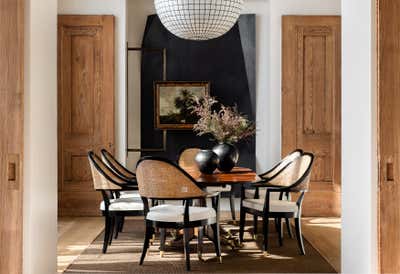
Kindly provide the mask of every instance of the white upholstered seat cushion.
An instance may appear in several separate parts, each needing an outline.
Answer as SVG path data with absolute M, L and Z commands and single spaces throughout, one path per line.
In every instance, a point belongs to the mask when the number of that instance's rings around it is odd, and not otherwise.
M 174 222 L 179 223 L 184 221 L 184 206 L 180 205 L 166 204 L 161 205 L 157 206 L 150 208 L 150 209 L 146 217 L 146 219 L 154 221 L 165 222 Z M 212 224 L 214 218 L 214 223 L 216 218 L 216 213 L 214 209 L 209 207 L 189 207 L 189 221 L 210 220 Z
M 120 198 L 116 199 L 111 199 L 110 202 L 109 211 L 142 211 L 143 209 L 143 205 L 142 201 L 140 201 L 134 198 Z M 100 205 L 100 210 L 104 211 L 105 209 L 105 205 L 103 200 Z
M 141 197 L 139 193 L 136 191 L 120 191 L 120 198 L 127 198 L 134 199 L 138 201 L 141 201 Z
M 298 211 L 298 207 L 296 203 L 296 202 L 289 201 L 285 200 L 270 200 L 270 212 L 290 212 L 297 213 Z M 254 209 L 259 211 L 263 211 L 264 203 L 265 199 L 244 199 L 243 202 L 243 206 L 249 208 Z
M 207 186 L 206 191 L 210 193 L 213 192 L 227 192 L 231 191 L 231 185 L 227 185 L 223 186 L 216 186 L 208 187 Z

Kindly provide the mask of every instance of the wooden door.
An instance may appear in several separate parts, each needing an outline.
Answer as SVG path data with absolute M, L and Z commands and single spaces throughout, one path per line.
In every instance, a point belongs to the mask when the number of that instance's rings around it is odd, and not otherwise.
M 379 219 L 379 262 L 381 273 L 400 273 L 400 157 L 400 79 L 399 75 L 400 67 L 400 2 L 397 0 L 378 0 L 378 70 L 378 120 L 379 182 L 379 207 L 378 211 Z
M 282 38 L 282 48 L 282 157 L 297 148 L 314 153 L 315 161 L 311 180 L 310 191 L 306 196 L 302 213 L 306 216 L 340 216 L 341 158 L 341 23 L 340 16 L 283 16 Z
M 87 155 L 88 150 L 94 150 L 98 152 L 101 148 L 106 148 L 113 153 L 114 147 L 114 16 L 60 15 L 58 25 L 58 141 L 59 153 L 58 157 L 59 169 L 59 214 L 63 216 L 90 216 L 99 214 L 99 203 L 102 196 L 94 190 Z
M 23 107 L 24 85 L 23 73 L 24 69 L 24 1 L 20 0 L 0 0 L 0 136 L 0 241 L 1 245 L 0 254 L 0 273 L 14 274 L 18 274 L 22 273 L 22 254 L 23 188 L 22 168 L 23 152 Z

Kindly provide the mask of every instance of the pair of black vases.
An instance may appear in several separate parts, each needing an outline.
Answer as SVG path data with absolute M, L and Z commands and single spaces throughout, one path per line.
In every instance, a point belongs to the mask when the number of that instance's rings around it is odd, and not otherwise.
M 229 172 L 235 167 L 237 163 L 239 158 L 239 154 L 238 150 L 234 145 L 226 143 L 221 143 L 214 146 L 212 150 L 200 150 L 196 156 L 195 160 L 200 171 L 205 174 L 212 174 L 217 168 L 223 172 Z

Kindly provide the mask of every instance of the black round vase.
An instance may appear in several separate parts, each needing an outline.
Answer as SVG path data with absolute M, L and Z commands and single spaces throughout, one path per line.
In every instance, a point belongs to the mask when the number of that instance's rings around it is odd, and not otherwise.
M 225 143 L 221 143 L 213 147 L 213 152 L 218 155 L 219 162 L 218 164 L 218 168 L 220 171 L 227 172 L 231 171 L 234 168 L 238 161 L 239 157 L 239 153 L 236 147 L 233 145 Z
M 195 157 L 195 160 L 199 169 L 202 173 L 208 174 L 212 174 L 214 172 L 218 165 L 219 160 L 217 155 L 211 150 L 200 150 Z

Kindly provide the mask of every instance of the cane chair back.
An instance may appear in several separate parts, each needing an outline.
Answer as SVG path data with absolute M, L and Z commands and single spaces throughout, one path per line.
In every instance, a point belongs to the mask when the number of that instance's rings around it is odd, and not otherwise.
M 183 169 L 186 171 L 192 171 L 197 169 L 197 165 L 195 161 L 195 158 L 197 154 L 201 149 L 199 148 L 186 148 L 180 153 L 178 161 L 178 165 Z
M 195 184 L 196 183 L 191 176 L 186 173 L 183 169 L 171 162 L 165 159 L 152 157 L 144 158 L 138 162 L 136 172 L 139 191 L 140 195 L 147 198 L 160 199 L 183 199 L 204 197 L 208 194 Z
M 268 180 L 268 184 L 276 186 L 286 187 L 287 188 L 294 192 L 307 191 L 309 188 L 309 184 L 314 156 L 310 153 L 303 153 L 301 156 L 296 158 L 291 162 L 280 172 L 274 177 L 270 180 Z
M 136 177 L 136 175 L 125 167 L 117 160 L 115 158 L 111 153 L 104 149 L 101 150 L 101 155 L 103 162 L 118 174 L 129 180 L 134 180 Z
M 116 175 L 94 152 L 89 152 L 88 157 L 91 169 L 93 180 L 95 190 L 121 190 L 121 184 L 125 184 L 126 182 Z
M 272 169 L 265 173 L 259 176 L 265 179 L 270 179 L 277 175 L 281 170 L 282 170 L 291 162 L 302 155 L 303 151 L 299 149 L 297 149 L 289 154 L 279 161 Z

